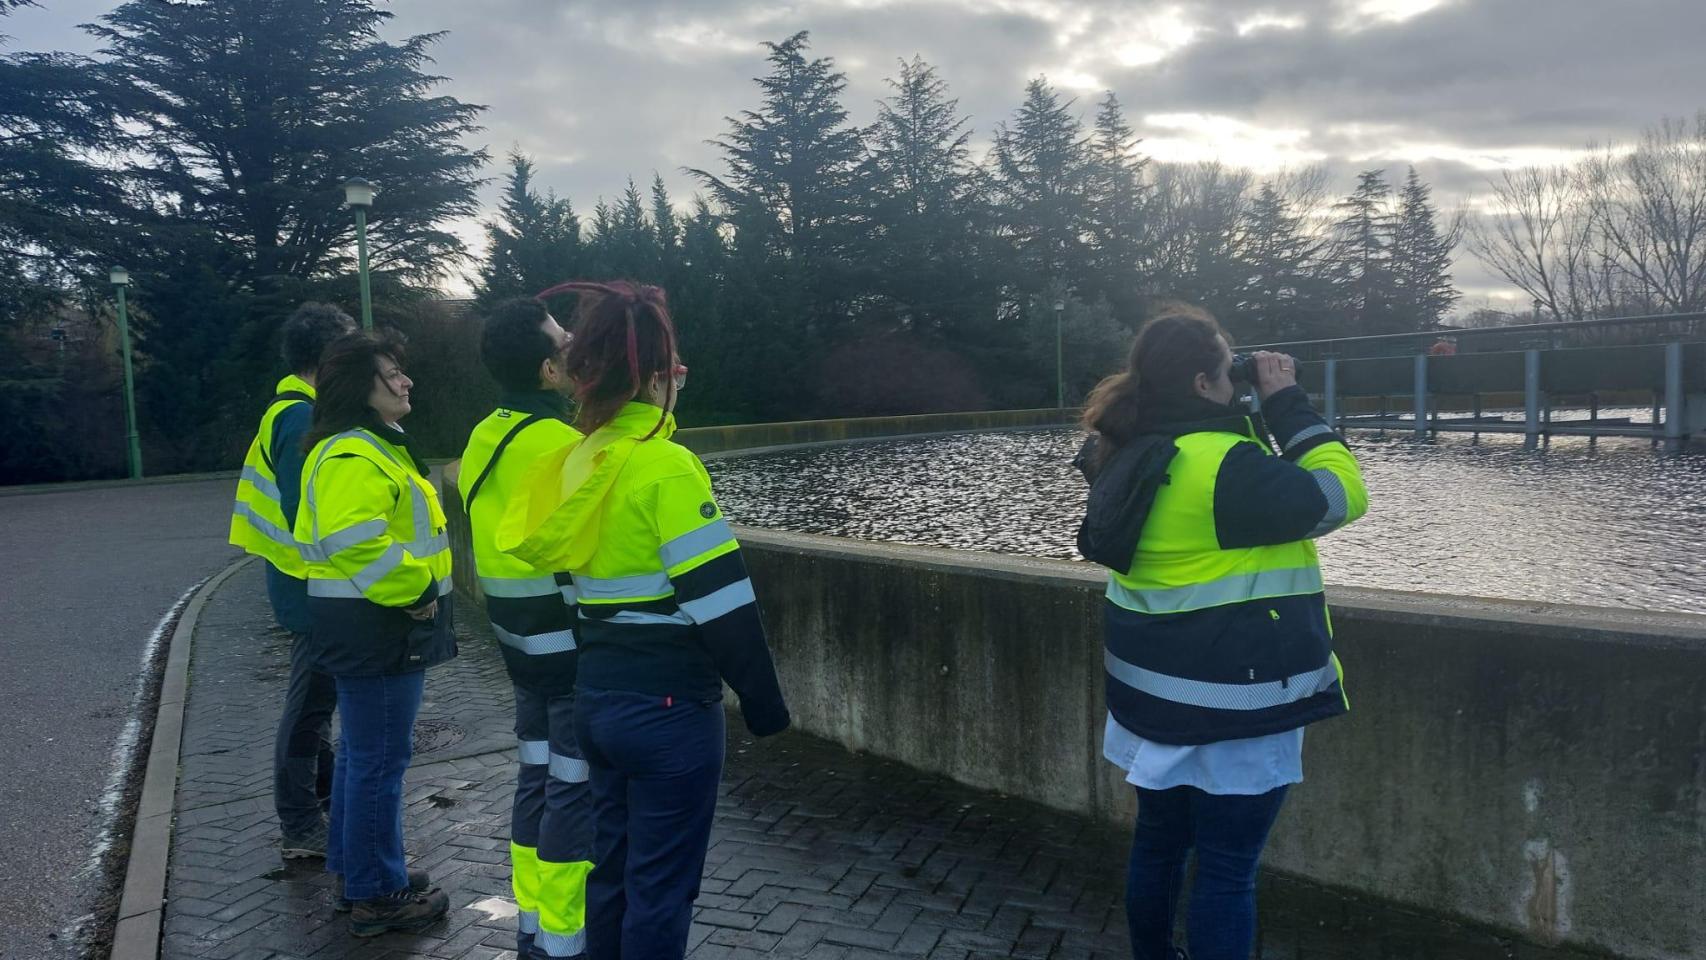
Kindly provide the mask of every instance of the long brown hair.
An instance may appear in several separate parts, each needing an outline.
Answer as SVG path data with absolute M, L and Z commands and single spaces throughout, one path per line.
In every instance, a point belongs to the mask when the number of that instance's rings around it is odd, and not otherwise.
M 571 380 L 578 405 L 577 428 L 588 435 L 612 421 L 625 403 L 635 399 L 651 377 L 662 375 L 666 392 L 663 405 L 666 411 L 673 401 L 677 338 L 663 289 L 618 279 L 604 283 L 577 281 L 560 284 L 535 295 L 537 300 L 566 291 L 580 294 L 571 341 L 565 355 L 566 374 Z M 644 439 L 648 439 L 663 427 L 663 417 Z
M 1082 422 L 1084 427 L 1099 434 L 1104 440 L 1099 449 L 1103 457 L 1136 438 L 1148 411 L 1171 404 L 1177 404 L 1193 396 L 1193 385 L 1197 373 L 1214 373 L 1223 359 L 1218 337 L 1231 341 L 1215 318 L 1202 308 L 1181 303 L 1168 304 L 1141 327 L 1133 343 L 1125 369 L 1101 381 L 1088 397 Z
M 304 438 L 304 450 L 310 450 L 322 440 L 350 429 L 372 423 L 377 415 L 369 403 L 374 378 L 379 372 L 379 357 L 387 357 L 400 367 L 405 365 L 406 355 L 401 337 L 391 332 L 381 334 L 361 330 L 338 338 L 327 347 L 318 368 L 312 425 Z

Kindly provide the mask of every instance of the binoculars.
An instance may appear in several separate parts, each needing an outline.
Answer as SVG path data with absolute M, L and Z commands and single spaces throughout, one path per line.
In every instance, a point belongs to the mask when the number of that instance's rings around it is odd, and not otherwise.
M 1250 354 L 1234 354 L 1229 372 L 1229 377 L 1233 382 L 1254 385 L 1255 381 L 1255 360 Z

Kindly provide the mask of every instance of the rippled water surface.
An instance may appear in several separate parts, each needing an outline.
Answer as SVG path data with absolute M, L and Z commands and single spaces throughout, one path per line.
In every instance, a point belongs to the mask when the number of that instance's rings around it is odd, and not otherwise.
M 1359 433 L 1352 440 L 1372 494 L 1367 518 L 1320 541 L 1324 569 L 1330 583 L 1480 596 L 1706 613 L 1706 453 L 1664 456 L 1644 441 L 1557 439 L 1545 450 L 1526 451 L 1520 437 L 1449 436 L 1431 443 Z M 919 438 L 708 462 L 724 509 L 736 522 L 838 536 L 1076 559 L 1074 539 L 1087 488 L 1069 463 L 1082 435 L 1066 429 Z

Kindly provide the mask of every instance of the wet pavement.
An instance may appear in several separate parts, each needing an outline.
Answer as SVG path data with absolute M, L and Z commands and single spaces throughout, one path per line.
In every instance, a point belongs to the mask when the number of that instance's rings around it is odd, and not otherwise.
M 0 894 L 0 960 L 33 960 L 77 956 L 107 893 L 107 866 L 124 866 L 111 842 L 114 824 L 123 815 L 124 763 L 150 712 L 139 695 L 145 659 L 163 619 L 191 585 L 216 572 L 238 555 L 226 542 L 234 478 L 201 481 L 88 486 L 33 492 L 0 489 L 0 569 L 0 624 L 4 624 L 5 666 L 0 675 Z
M 902 956 L 940 958 L 1127 958 L 1121 899 L 1127 833 L 1035 805 L 982 792 L 795 733 L 756 743 L 741 734 L 732 722 L 728 763 L 691 944 L 692 958 L 806 957 L 821 960 Z M 272 734 L 284 683 L 288 639 L 268 627 L 259 572 L 249 568 L 225 583 L 205 611 L 196 633 L 162 956 L 167 960 L 499 960 L 513 957 L 513 904 L 508 900 L 507 835 L 514 758 L 509 687 L 484 624 L 463 624 L 463 657 L 430 673 L 414 759 L 406 784 L 406 832 L 412 857 L 451 895 L 451 916 L 423 933 L 355 940 L 333 909 L 333 887 L 317 862 L 280 861 L 269 787 Z M 1263 877 L 1260 956 L 1269 960 L 1349 960 L 1577 960 L 1582 954 L 1549 950 L 1277 877 Z

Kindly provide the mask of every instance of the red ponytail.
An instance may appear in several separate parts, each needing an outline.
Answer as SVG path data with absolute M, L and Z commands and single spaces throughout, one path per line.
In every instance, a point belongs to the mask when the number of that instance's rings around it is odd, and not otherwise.
M 636 398 L 649 378 L 660 374 L 666 386 L 665 409 L 674 399 L 673 369 L 676 362 L 676 336 L 663 289 L 619 280 L 606 283 L 574 281 L 557 284 L 534 296 L 538 301 L 563 292 L 581 295 L 565 363 L 579 405 L 578 426 L 588 434 L 611 422 L 624 404 Z M 664 426 L 662 417 L 645 439 L 655 435 Z

